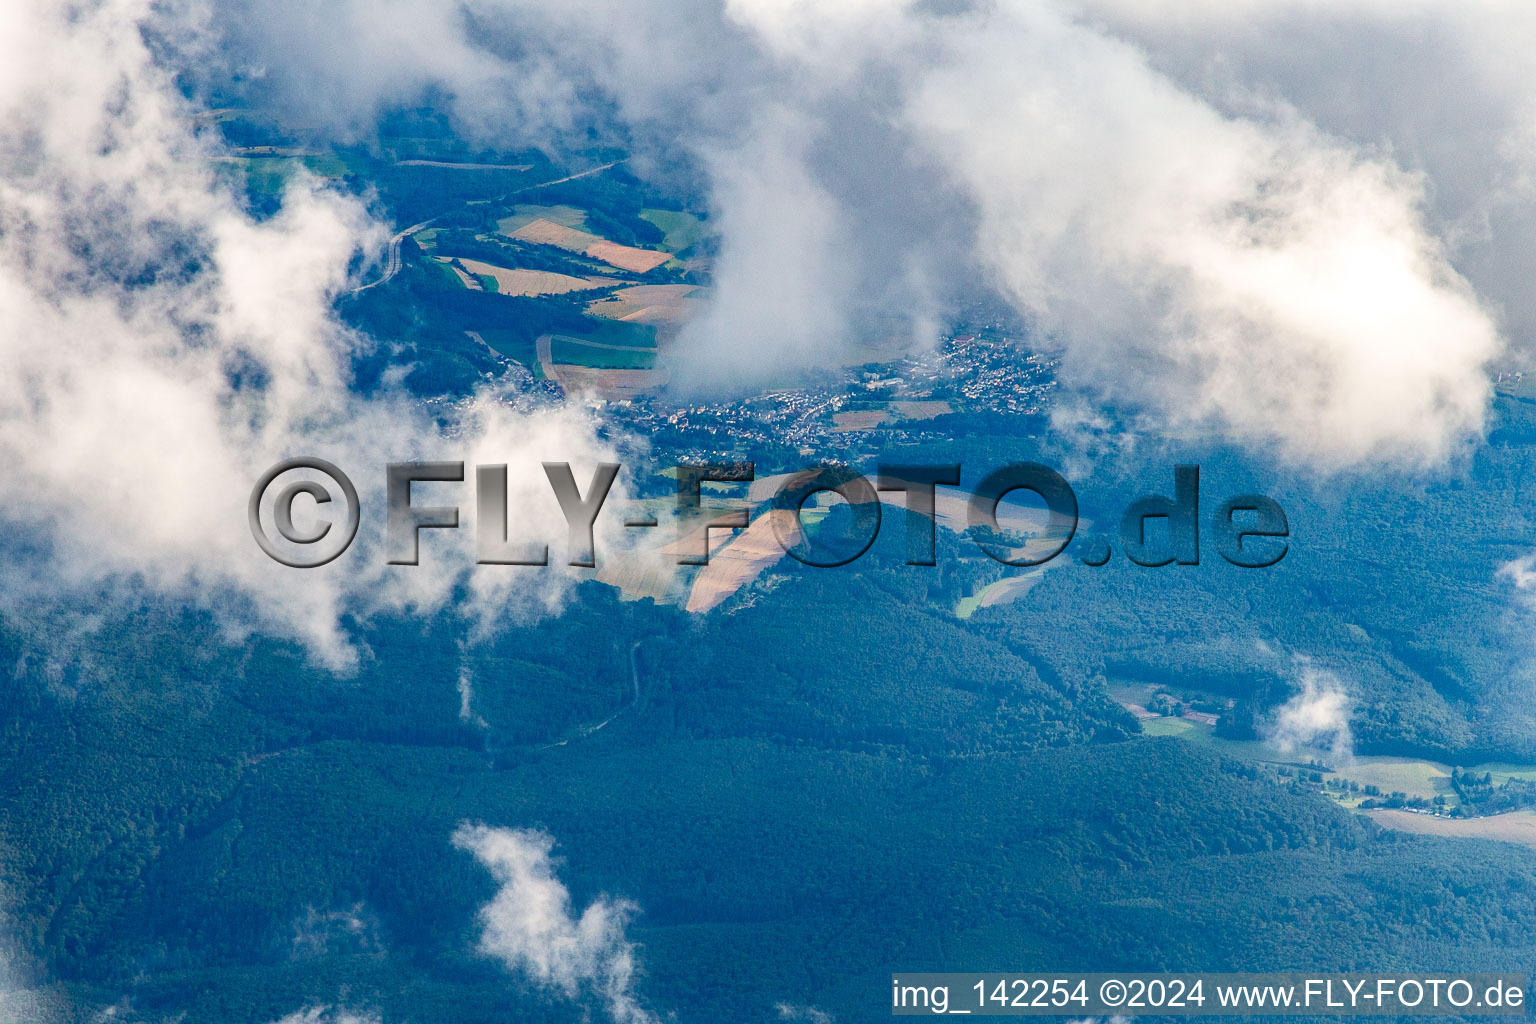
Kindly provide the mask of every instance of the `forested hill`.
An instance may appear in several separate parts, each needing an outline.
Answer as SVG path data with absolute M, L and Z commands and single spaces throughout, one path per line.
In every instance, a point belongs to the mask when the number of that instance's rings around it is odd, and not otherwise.
M 638 900 L 644 1000 L 679 1019 L 773 1020 L 781 1000 L 809 1001 L 845 1020 L 886 1016 L 872 1000 L 890 969 L 1000 969 L 1038 963 L 1061 969 L 1366 968 L 1420 967 L 1430 948 L 1443 968 L 1524 969 L 1536 934 L 1536 856 L 1509 846 L 1396 837 L 1307 794 L 1180 742 L 1131 739 L 1127 717 L 1093 686 L 1062 686 L 1009 646 L 926 608 L 926 594 L 855 572 L 811 572 L 704 620 L 586 586 L 563 617 L 508 632 L 487 648 L 459 658 L 462 627 L 445 618 L 376 623 L 358 676 L 332 678 L 271 640 L 231 646 L 205 618 L 151 607 L 105 623 L 72 646 L 10 634 L 0 766 L 0 855 L 16 936 L 80 1004 L 126 1002 L 118 1020 L 267 1022 L 313 1000 L 381 1007 L 390 1021 L 568 1020 L 568 1013 L 472 952 L 477 913 L 495 882 L 449 839 L 460 821 L 545 828 L 557 837 L 578 906 L 602 891 Z

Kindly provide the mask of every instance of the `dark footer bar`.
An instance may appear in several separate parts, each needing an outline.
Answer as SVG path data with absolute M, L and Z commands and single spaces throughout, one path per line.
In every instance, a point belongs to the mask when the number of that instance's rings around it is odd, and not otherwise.
M 1108 973 L 1012 974 L 994 973 L 892 974 L 890 998 L 893 1014 L 901 1015 L 1301 1015 L 1418 1015 L 1513 1016 L 1526 1014 L 1527 976 L 1516 974 L 1401 973 L 1395 974 L 1284 973 L 1112 974 Z

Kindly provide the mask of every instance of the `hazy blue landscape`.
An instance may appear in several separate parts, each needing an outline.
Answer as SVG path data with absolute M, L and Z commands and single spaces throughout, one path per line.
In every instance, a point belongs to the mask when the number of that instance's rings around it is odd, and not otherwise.
M 1253 5 L 1262 47 L 1213 4 L 1163 16 L 1128 2 L 879 3 L 819 11 L 798 3 L 301 5 L 280 0 L 191 5 L 23 0 L 0 30 L 0 565 L 0 1021 L 198 1024 L 856 1021 L 884 1018 L 892 972 L 1530 972 L 1536 956 L 1536 390 L 1529 376 L 1531 213 L 1526 14 L 1352 11 L 1332 23 L 1291 3 Z M 386 463 L 463 464 L 406 488 L 413 509 L 452 505 L 454 529 L 420 529 L 417 565 L 397 557 Z M 251 490 L 268 467 L 307 455 L 356 483 L 357 539 L 341 524 L 342 492 Z M 1028 462 L 1060 474 L 1077 502 L 1071 530 L 1046 517 L 1047 495 L 1015 489 L 984 522 L 990 474 Z M 584 566 L 553 483 L 563 462 L 583 495 L 601 464 L 619 464 Z M 547 557 L 487 559 L 483 468 L 501 465 L 505 537 Z M 879 494 L 782 499 L 824 466 L 880 481 Z M 263 554 L 261 530 L 284 552 L 341 541 L 323 567 L 293 568 Z M 926 510 L 894 483 L 947 466 Z M 686 466 L 714 467 L 690 493 Z

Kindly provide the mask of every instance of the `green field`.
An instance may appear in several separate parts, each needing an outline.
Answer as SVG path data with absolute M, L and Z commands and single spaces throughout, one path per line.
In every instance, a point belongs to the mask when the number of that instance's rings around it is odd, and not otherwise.
M 571 229 L 584 231 L 588 230 L 585 211 L 566 205 L 549 206 L 527 205 L 516 205 L 510 215 L 497 221 L 497 230 L 507 236 L 535 220 L 546 220 Z
M 597 369 L 654 369 L 656 357 L 655 350 L 630 347 L 610 347 L 591 344 L 589 340 L 563 335 L 554 335 L 551 339 L 551 359 L 556 364 L 581 366 Z
M 481 328 L 477 332 L 491 349 L 502 355 L 522 363 L 538 374 L 538 360 L 533 342 L 516 331 L 493 328 Z
M 955 608 L 955 615 L 961 619 L 967 619 L 983 606 L 984 601 L 990 602 L 988 606 L 1020 599 L 1041 581 L 1044 573 L 1062 563 L 1058 560 L 1044 565 L 1027 569 L 988 584 L 974 594 L 962 599 Z
M 663 248 L 673 252 L 680 252 L 693 246 L 709 235 L 708 225 L 697 216 L 685 212 L 659 209 L 643 209 L 640 214 L 641 218 L 653 224 L 665 233 Z
M 608 320 L 603 318 L 589 316 L 584 319 L 588 325 L 581 334 L 579 340 L 593 343 L 630 348 L 655 350 L 657 342 L 657 329 L 652 325 L 622 321 Z
M 439 263 L 434 260 L 425 263 L 431 272 L 435 272 L 441 279 L 441 285 L 452 290 L 460 291 L 467 290 L 464 282 L 455 272 L 451 265 L 444 263 Z
M 1141 727 L 1144 735 L 1159 737 L 1171 736 L 1192 741 L 1204 746 L 1215 746 L 1218 742 L 1214 736 L 1210 727 L 1186 719 L 1164 717 L 1153 719 L 1142 720 Z

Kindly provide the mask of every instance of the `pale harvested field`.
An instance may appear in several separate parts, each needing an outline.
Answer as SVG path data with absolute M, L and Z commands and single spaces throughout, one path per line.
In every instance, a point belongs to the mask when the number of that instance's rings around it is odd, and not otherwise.
M 540 217 L 510 232 L 512 238 L 534 244 L 550 245 L 571 251 L 583 252 L 592 245 L 603 240 L 597 236 Z
M 781 473 L 769 476 L 757 477 L 747 486 L 747 500 L 755 505 L 771 500 L 781 485 L 797 473 Z
M 659 389 L 669 379 L 666 370 L 633 370 L 589 368 L 565 364 L 544 363 L 544 373 L 555 380 L 568 392 L 589 392 L 611 399 L 623 398 Z
M 733 538 L 734 531 L 727 528 L 716 528 L 708 530 L 702 525 L 691 530 L 684 537 L 672 540 L 661 548 L 661 554 L 675 563 L 682 565 L 678 560 L 681 556 L 695 557 L 703 544 L 707 542 L 711 558 Z
M 712 553 L 708 564 L 702 567 L 694 578 L 685 610 L 692 613 L 703 613 L 709 611 L 785 556 L 785 551 L 774 530 L 776 522 L 791 539 L 798 537 L 798 527 L 793 511 L 770 509 Z
M 1536 847 L 1536 811 L 1524 810 L 1483 818 L 1454 819 L 1389 809 L 1377 809 L 1364 812 L 1379 824 L 1394 830 L 1447 837 L 1483 838 Z
M 496 281 L 499 294 L 518 296 L 535 296 L 557 294 L 610 286 L 613 282 L 600 278 L 585 278 L 545 271 L 503 268 L 477 260 L 461 259 L 460 263 L 471 273 L 492 276 Z
M 587 306 L 587 313 L 609 319 L 675 328 L 680 327 L 695 315 L 703 304 L 703 300 L 691 296 L 699 290 L 696 285 L 641 285 L 619 290 L 611 296 L 595 300 Z
M 448 260 L 439 258 L 439 262 L 443 263 L 458 279 L 463 286 L 468 290 L 479 291 L 483 290 L 481 282 L 466 273 L 458 267 L 451 264 Z
M 741 532 L 712 531 L 710 535 L 711 561 L 695 575 L 685 606 L 689 612 L 707 612 L 781 560 L 786 554 L 774 531 L 774 517 L 782 518 L 787 537 L 796 538 L 798 529 L 791 511 L 768 509 Z M 1017 599 L 1039 582 L 1046 570 L 1065 563 L 1064 555 L 1051 562 L 996 582 L 969 599 L 972 610 Z M 954 532 L 961 532 L 968 526 L 969 494 L 942 486 L 935 495 L 935 520 Z M 747 485 L 746 506 L 756 506 L 770 501 L 781 486 L 793 487 L 815 471 L 807 470 L 759 478 Z M 1048 535 L 1033 539 L 1013 554 L 1038 557 L 1060 544 L 1060 536 Z M 701 540 L 696 529 L 685 543 L 674 541 L 662 549 L 665 557 L 674 558 L 684 550 L 695 551 Z M 895 507 L 905 507 L 905 497 L 900 491 L 879 491 L 880 501 Z M 1046 516 L 1042 510 L 1036 517 L 1038 530 L 1045 528 Z M 1090 528 L 1092 521 L 1082 520 L 1079 528 Z M 719 485 L 721 491 L 742 485 Z M 808 521 L 814 514 L 808 505 L 806 512 Z M 705 484 L 706 492 L 715 490 Z
M 891 401 L 882 409 L 840 412 L 833 415 L 833 432 L 843 432 L 871 430 L 903 420 L 925 420 L 953 412 L 952 406 L 946 401 Z
M 601 240 L 583 250 L 585 254 L 619 268 L 634 273 L 644 273 L 669 261 L 672 257 L 670 253 L 627 246 L 605 240 Z
M 534 244 L 544 244 L 584 254 L 613 266 L 636 273 L 644 273 L 672 259 L 669 253 L 621 245 L 592 234 L 542 218 L 538 218 L 511 231 L 509 237 Z
M 935 494 L 935 521 L 949 530 L 962 535 L 969 526 L 970 494 L 951 488 L 939 487 Z M 905 498 L 901 492 L 882 492 L 882 499 L 904 504 Z
M 946 401 L 894 401 L 889 404 L 889 408 L 903 418 L 911 420 L 925 420 L 953 412 L 951 405 Z
M 596 578 L 601 582 L 619 589 L 624 600 L 637 600 L 649 598 L 660 603 L 668 603 L 671 593 L 678 581 L 678 566 L 641 553 L 635 552 L 601 561 Z
M 833 418 L 833 432 L 848 432 L 872 430 L 889 421 L 890 416 L 883 408 L 873 410 L 862 410 L 834 413 Z

